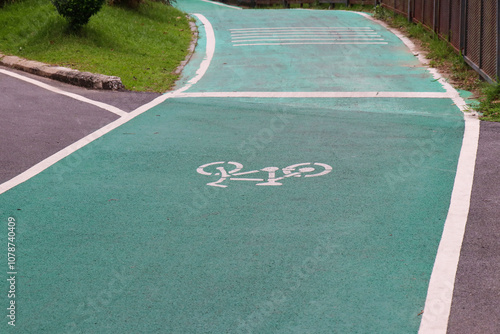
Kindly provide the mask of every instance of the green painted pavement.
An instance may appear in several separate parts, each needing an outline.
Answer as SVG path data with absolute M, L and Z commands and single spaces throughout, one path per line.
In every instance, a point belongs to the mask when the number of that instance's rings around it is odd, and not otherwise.
M 23 184 L 1 195 L 2 239 L 6 239 L 6 219 L 12 215 L 17 219 L 17 327 L 2 326 L 15 333 L 416 333 L 439 240 L 448 209 L 463 132 L 463 117 L 449 99 L 312 99 L 172 98 L 92 143 Z M 317 161 L 332 166 L 332 172 L 316 177 L 287 177 L 281 186 L 258 186 L 253 181 L 224 180 L 225 188 L 207 186 L 221 176 L 197 174 L 198 166 L 217 161 L 233 161 L 243 164 L 242 172 Z M 223 91 L 235 84 L 218 65 L 232 50 L 230 44 L 217 43 L 215 58 L 205 77 L 188 91 Z M 195 1 L 180 4 L 207 15 L 218 32 L 224 27 L 221 19 L 254 18 L 257 23 L 266 11 L 239 11 L 231 18 L 233 10 Z M 313 85 L 320 70 L 311 66 L 310 77 L 298 82 L 298 90 L 327 90 L 324 85 Z M 345 16 L 346 24 L 367 24 L 365 18 L 347 13 L 322 12 L 315 15 Z M 413 86 L 402 79 L 401 85 L 431 90 L 436 84 L 428 74 Z M 315 11 L 275 11 L 286 21 L 302 14 L 309 18 Z M 204 53 L 202 42 L 199 52 L 184 73 L 194 73 Z M 241 89 L 259 91 L 264 87 L 249 79 L 241 83 Z M 405 66 L 404 70 L 391 68 L 387 72 L 407 71 L 412 82 L 420 68 Z M 281 91 L 275 82 L 268 82 L 264 89 Z M 251 71 L 241 69 L 236 76 L 247 79 Z M 325 72 L 336 72 L 328 61 L 322 65 Z M 279 52 L 292 52 L 279 48 L 270 52 L 277 60 Z M 396 78 L 389 78 L 391 89 L 397 91 Z M 405 51 L 401 43 L 392 37 L 395 48 Z M 371 91 L 369 82 L 357 91 Z M 413 55 L 406 54 L 409 64 L 414 65 Z M 293 88 L 291 70 L 286 82 Z M 0 300 L 7 305 L 5 293 Z
M 205 10 L 207 4 L 211 10 L 203 13 L 214 27 L 216 43 L 216 54 L 209 70 L 200 82 L 190 90 L 194 92 L 227 91 L 389 91 L 426 92 L 445 92 L 440 83 L 435 81 L 417 59 L 398 38 L 384 28 L 354 12 L 338 11 L 281 10 L 235 10 L 204 3 L 200 6 Z M 269 28 L 275 27 L 366 27 L 377 33 L 386 45 L 310 45 L 260 46 L 233 46 L 230 29 Z M 194 0 L 180 3 L 182 9 L 196 13 L 201 9 Z M 201 39 L 198 45 L 204 45 L 205 40 Z M 201 28 L 201 38 L 206 36 Z

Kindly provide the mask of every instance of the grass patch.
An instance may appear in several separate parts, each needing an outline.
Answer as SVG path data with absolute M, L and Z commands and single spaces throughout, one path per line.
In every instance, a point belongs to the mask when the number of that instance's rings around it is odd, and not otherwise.
M 163 92 L 171 89 L 178 76 L 172 73 L 187 54 L 191 36 L 188 20 L 183 13 L 175 8 L 156 2 L 146 2 L 134 10 L 121 7 L 105 5 L 100 12 L 92 17 L 87 25 L 77 32 L 69 30 L 66 20 L 59 15 L 49 0 L 25 0 L 7 5 L 0 10 L 0 49 L 2 53 L 90 72 L 119 76 L 128 90 Z
M 479 105 L 474 108 L 484 115 L 479 119 L 483 120 L 488 121 L 500 122 L 500 83 L 495 84 L 484 84 L 482 90 L 482 94 L 479 98 Z

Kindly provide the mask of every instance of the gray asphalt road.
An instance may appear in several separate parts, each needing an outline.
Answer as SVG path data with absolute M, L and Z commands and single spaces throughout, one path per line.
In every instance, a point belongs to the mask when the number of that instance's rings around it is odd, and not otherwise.
M 24 81 L 0 73 L 0 113 L 1 117 L 0 130 L 0 183 L 5 182 L 51 155 L 118 118 L 116 114 L 98 107 L 63 95 L 57 94 Z M 22 72 L 0 67 L 1 68 L 43 82 L 68 92 L 80 95 L 93 100 L 106 103 L 128 112 L 150 101 L 160 94 L 150 93 L 98 91 L 89 90 L 34 76 Z
M 456 280 L 448 331 L 451 334 L 479 334 L 500 333 L 500 249 L 499 245 L 500 237 L 500 123 L 481 122 L 479 148 L 478 149 L 470 209 L 460 259 Z

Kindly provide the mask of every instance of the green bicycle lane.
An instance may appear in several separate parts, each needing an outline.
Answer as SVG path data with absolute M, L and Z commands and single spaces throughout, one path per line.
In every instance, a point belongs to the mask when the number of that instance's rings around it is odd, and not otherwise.
M 18 272 L 16 327 L 5 325 L 11 332 L 36 333 L 417 333 L 430 275 L 448 209 L 463 133 L 463 116 L 450 99 L 391 98 L 330 98 L 208 97 L 188 94 L 211 92 L 255 92 L 374 91 L 445 92 L 396 38 L 359 15 L 350 13 L 298 11 L 238 11 L 192 0 L 178 4 L 189 12 L 202 13 L 214 26 L 216 42 L 214 58 L 205 75 L 195 85 L 82 148 L 26 182 L 0 195 L 2 219 L 16 218 Z M 390 44 L 363 46 L 362 52 L 323 45 L 280 46 L 272 50 L 236 48 L 228 40 L 228 27 L 243 28 L 259 23 L 283 26 L 283 20 L 305 26 L 327 24 L 331 19 L 344 26 L 368 26 L 378 30 Z M 186 69 L 181 86 L 194 76 L 204 57 L 206 37 L 202 28 L 196 54 Z M 236 161 L 242 165 L 241 172 L 259 171 L 208 185 L 221 179 L 214 167 L 234 168 Z M 271 178 L 265 167 L 278 167 L 279 186 L 258 186 L 259 181 L 235 180 L 246 177 Z M 302 163 L 303 175 L 289 178 L 283 168 Z M 324 164 L 333 167 L 329 173 L 307 178 L 307 168 L 320 170 Z M 198 167 L 221 161 L 205 168 L 209 175 L 201 174 Z M 9 305 L 6 296 L 2 294 L 2 305 Z M 343 53 L 348 64 L 340 64 Z M 274 69 L 281 61 L 282 71 Z M 393 60 L 386 53 L 395 52 Z M 316 81 L 323 74 L 323 84 Z
M 211 63 L 211 68 L 199 82 L 188 91 L 194 92 L 227 91 L 336 91 L 357 92 L 361 91 L 444 92 L 442 85 L 430 77 L 427 70 L 398 38 L 383 27 L 353 12 L 339 11 L 284 10 L 238 10 L 228 9 L 199 1 L 184 1 L 179 4 L 181 9 L 191 13 L 201 12 L 212 24 L 215 36 L 217 52 Z M 199 45 L 204 45 L 205 32 L 201 28 Z M 186 78 L 194 77 L 194 73 L 186 73 Z M 204 57 L 203 53 L 197 53 L 196 57 Z M 280 42 L 292 44 L 282 45 L 275 45 Z

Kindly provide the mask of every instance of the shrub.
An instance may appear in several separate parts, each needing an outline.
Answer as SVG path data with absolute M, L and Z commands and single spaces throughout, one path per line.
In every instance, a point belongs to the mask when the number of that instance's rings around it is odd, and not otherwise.
M 4 5 L 6 5 L 8 3 L 13 2 L 13 0 L 0 0 L 0 8 L 4 7 Z
M 67 19 L 71 28 L 74 29 L 78 29 L 82 26 L 88 23 L 90 17 L 98 12 L 104 4 L 105 0 L 51 0 L 60 15 L 61 15 Z

